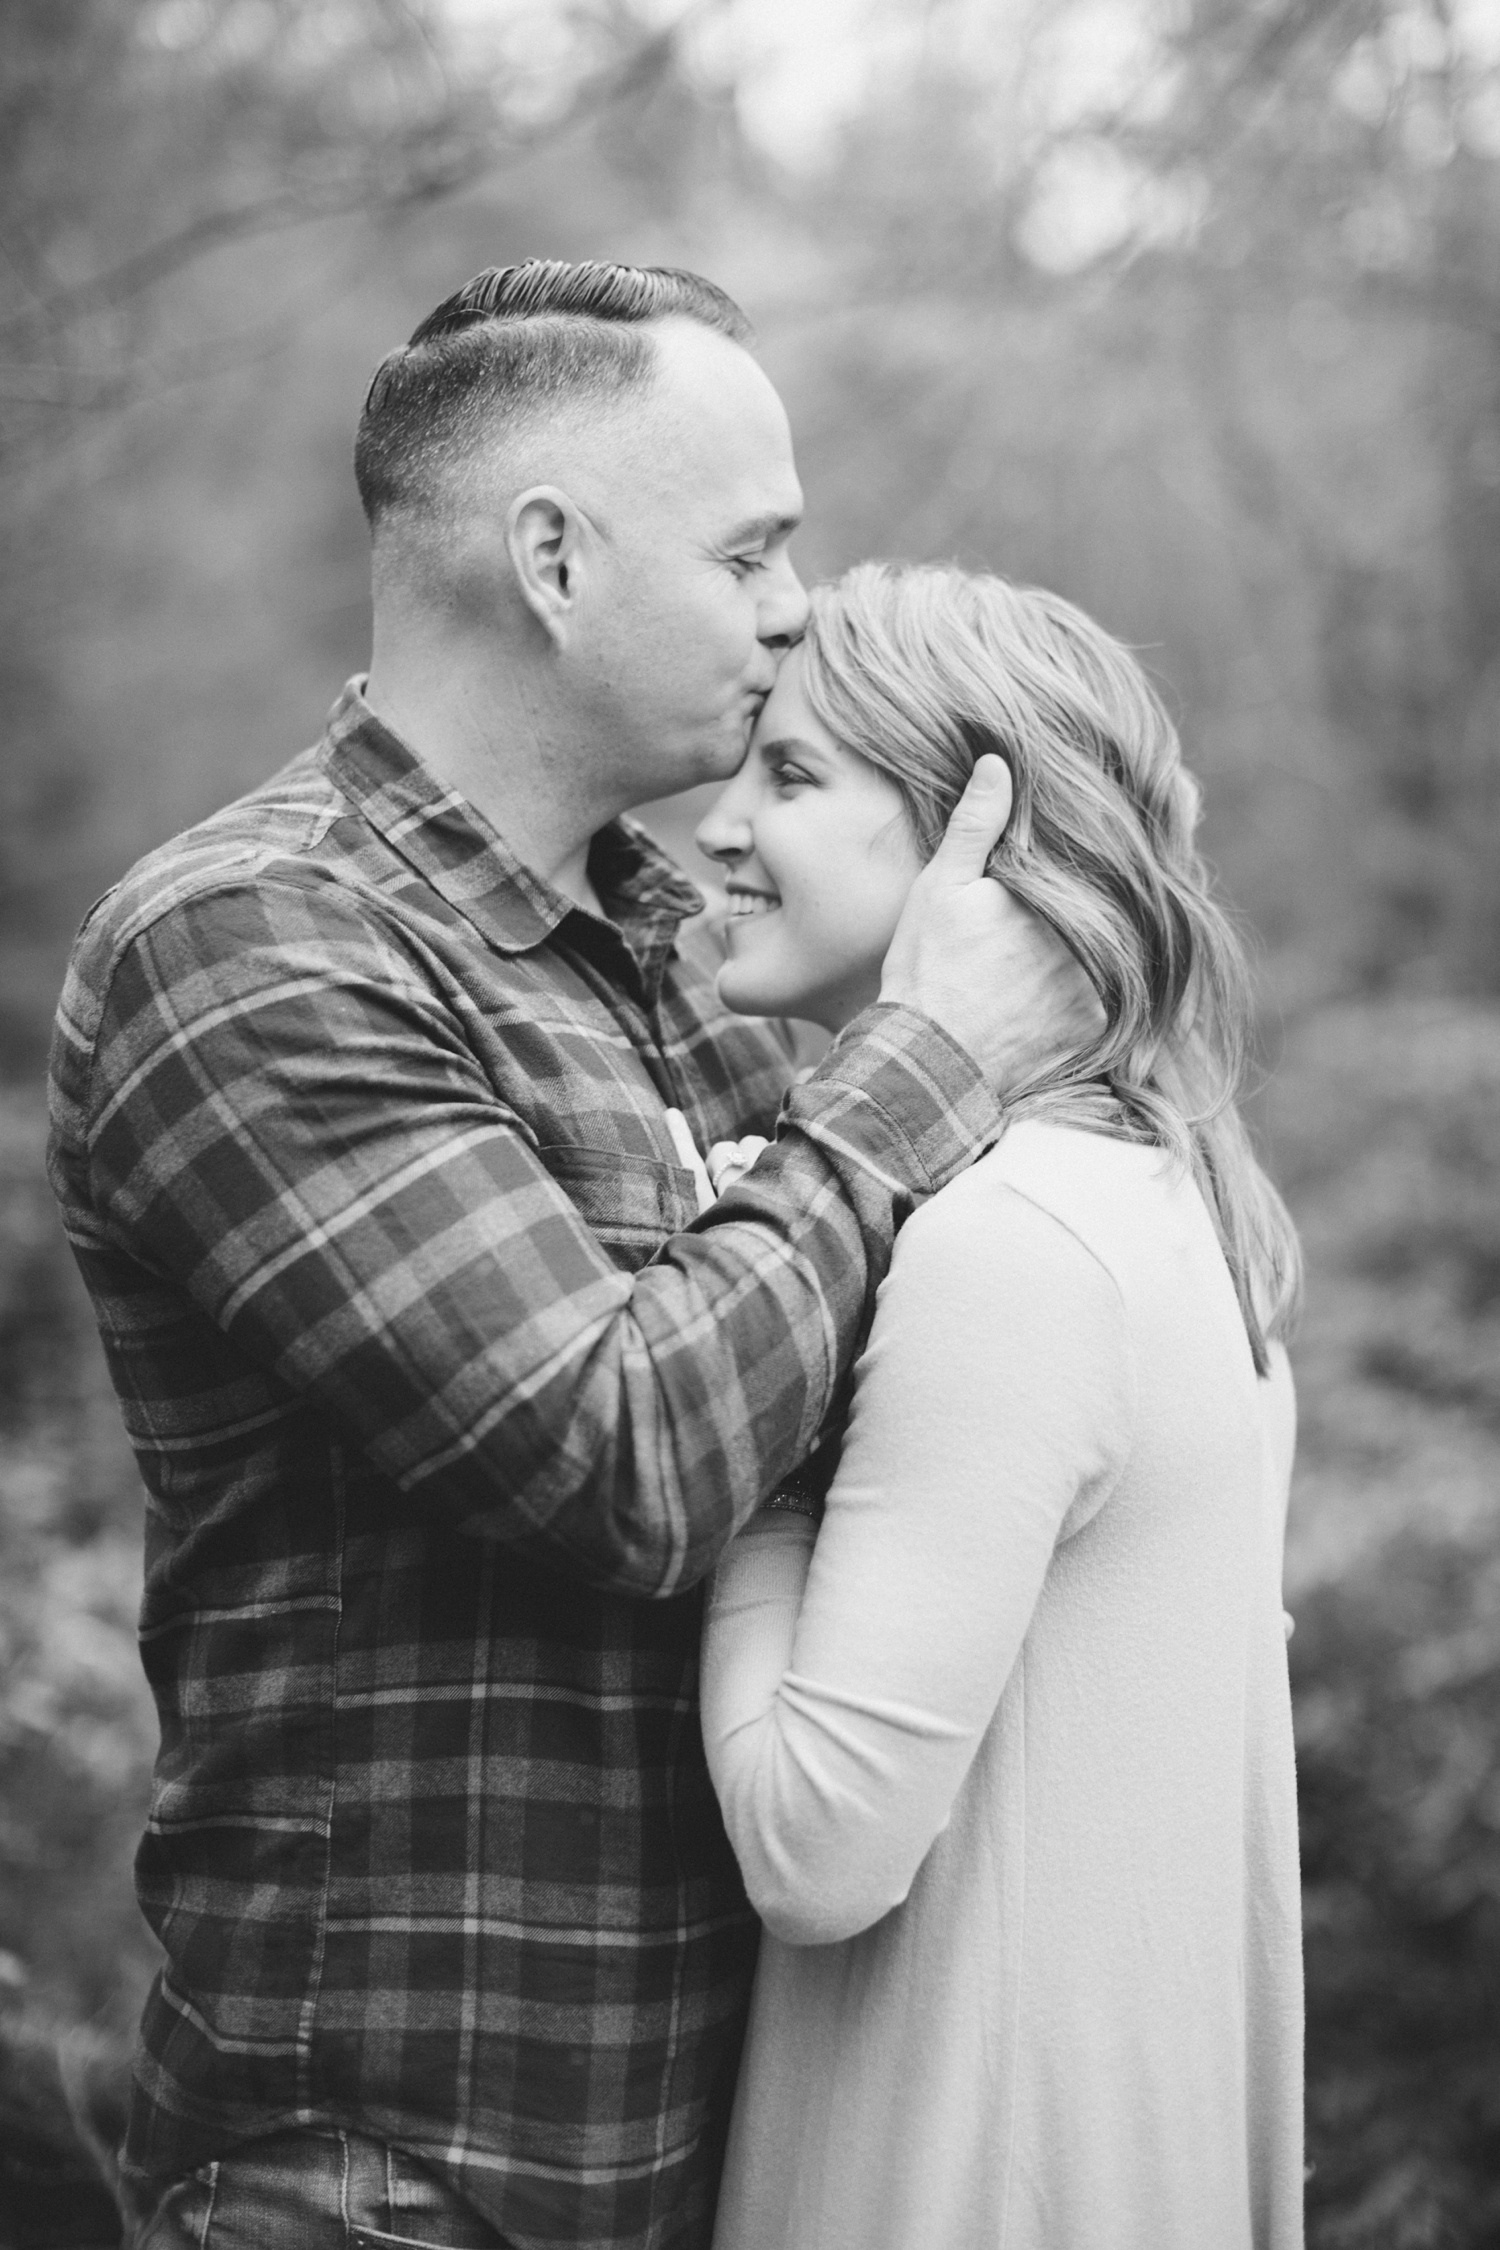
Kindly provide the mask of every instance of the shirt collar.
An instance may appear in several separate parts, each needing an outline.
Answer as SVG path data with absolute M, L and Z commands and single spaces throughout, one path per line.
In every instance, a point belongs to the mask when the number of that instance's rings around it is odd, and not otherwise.
M 518 858 L 501 835 L 467 799 L 432 776 L 408 746 L 373 713 L 363 697 L 363 675 L 349 681 L 331 712 L 319 755 L 326 771 L 396 852 L 496 949 L 511 954 L 526 952 L 545 942 L 570 913 L 598 921 Z M 704 910 L 703 896 L 636 822 L 619 818 L 597 833 L 590 848 L 589 872 L 609 921 L 626 940 L 644 970 L 664 962 L 680 922 Z

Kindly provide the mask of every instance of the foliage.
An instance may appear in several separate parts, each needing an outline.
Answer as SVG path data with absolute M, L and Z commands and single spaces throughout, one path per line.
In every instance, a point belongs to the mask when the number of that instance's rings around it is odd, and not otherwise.
M 63 1245 L 42 1172 L 43 1105 L 36 1090 L 0 1097 L 0 1642 L 0 2240 L 18 2245 L 104 2241 L 112 2147 L 119 2138 L 128 2034 L 154 1963 L 154 1946 L 134 1904 L 129 1871 L 144 1812 L 157 1728 L 134 1643 L 140 1572 L 140 1495 L 81 1289 Z
M 143 388 L 231 367 L 252 347 L 253 324 L 242 315 L 227 336 L 172 338 L 174 303 L 161 286 L 217 250 L 342 214 L 390 214 L 451 195 L 602 104 L 654 66 L 663 44 L 625 11 L 605 4 L 573 8 L 537 70 L 523 42 L 496 37 L 481 69 L 465 68 L 450 12 L 432 0 L 10 0 L 0 26 L 0 172 L 11 231 L 0 279 L 0 323 L 12 362 L 0 420 L 0 457 L 48 446 L 61 411 L 118 405 Z
M 812 268 L 792 340 L 791 382 L 810 489 L 840 496 L 831 560 L 882 547 L 961 554 L 1063 586 L 1152 653 L 1182 704 L 1192 754 L 1209 784 L 1209 836 L 1233 890 L 1271 944 L 1280 998 L 1292 1009 L 1345 986 L 1427 973 L 1439 984 L 1493 988 L 1500 947 L 1500 405 L 1500 47 L 1473 12 L 1366 0 L 1134 10 L 1165 29 L 1090 107 L 1062 107 L 1048 77 L 1059 41 L 1099 31 L 1101 10 L 1060 0 L 1039 12 L 1052 40 L 959 74 L 942 46 L 857 120 L 818 217 L 838 242 L 831 303 L 827 267 Z M 1064 225 L 1081 166 L 1119 237 L 1094 255 Z M 877 457 L 876 432 L 903 436 Z M 924 195 L 904 192 L 919 165 Z
M 1300 1472 L 1290 1556 L 1307 1933 L 1313 2242 L 1330 2250 L 1486 2245 L 1500 2233 L 1500 2097 L 1495 2070 L 1500 1971 L 1500 1329 L 1500 1011 L 1431 1001 L 1334 1009 L 1302 1025 L 1280 1067 L 1268 1107 L 1281 1168 L 1304 1231 L 1313 1280 L 1297 1361 L 1301 1399 Z
M 741 130 L 729 46 L 698 37 L 755 6 L 588 0 L 477 10 L 438 0 L 12 0 L 0 13 L 0 329 L 0 682 L 8 715 L 0 810 L 0 1618 L 0 2239 L 21 2238 L 16 2198 L 98 2212 L 85 2186 L 116 2123 L 124 2042 L 153 1954 L 128 1886 L 155 1731 L 133 1648 L 141 1498 L 40 1169 L 42 1046 L 69 934 L 89 899 L 138 852 L 257 779 L 310 736 L 365 643 L 364 545 L 346 462 L 370 366 L 467 272 L 533 251 L 696 264 L 745 300 L 792 413 L 811 510 L 801 556 L 812 574 L 876 551 L 958 556 L 1058 585 L 1143 649 L 1171 692 L 1208 799 L 1206 842 L 1261 943 L 1269 1022 L 1291 1027 L 1257 1110 L 1308 1245 L 1311 1289 L 1296 1356 L 1303 1425 L 1289 1559 L 1307 1874 L 1312 2241 L 1322 2250 L 1476 2250 L 1500 2238 L 1500 1728 L 1500 1016 L 1500 50 L 1481 0 L 870 0 L 890 57 L 803 168 L 780 167 Z

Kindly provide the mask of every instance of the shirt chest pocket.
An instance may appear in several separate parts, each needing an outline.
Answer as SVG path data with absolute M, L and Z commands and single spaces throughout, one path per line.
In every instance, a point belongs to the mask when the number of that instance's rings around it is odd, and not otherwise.
M 538 1149 L 541 1160 L 617 1265 L 632 1270 L 646 1263 L 668 1237 L 686 1227 L 698 1212 L 694 1175 L 684 1167 L 636 1154 L 578 1144 L 559 1144 Z

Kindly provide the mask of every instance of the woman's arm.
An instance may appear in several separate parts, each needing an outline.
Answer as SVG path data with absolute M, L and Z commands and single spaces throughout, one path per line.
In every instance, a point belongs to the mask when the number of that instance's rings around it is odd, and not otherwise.
M 869 1926 L 902 1900 L 949 1811 L 1019 1652 L 1057 1539 L 1078 1529 L 1106 1498 L 1129 1448 L 1131 1404 L 1123 1309 L 1111 1277 L 1063 1225 L 981 1166 L 915 1215 L 902 1233 L 859 1375 L 849 1436 L 814 1551 L 810 1525 L 789 1517 L 758 1518 L 728 1549 L 715 1583 L 704 1654 L 703 1715 L 710 1766 L 751 1899 L 771 1930 L 788 1943 L 831 1943 Z

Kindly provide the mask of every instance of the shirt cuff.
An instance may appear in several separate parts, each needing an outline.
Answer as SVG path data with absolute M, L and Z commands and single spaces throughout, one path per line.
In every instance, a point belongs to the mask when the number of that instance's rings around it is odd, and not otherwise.
M 784 1113 L 815 1140 L 843 1142 L 857 1135 L 859 1154 L 878 1165 L 883 1149 L 871 1140 L 870 1121 L 876 1119 L 894 1171 L 905 1181 L 914 1167 L 934 1194 L 998 1140 L 1003 1127 L 1002 1107 L 969 1053 L 928 1017 L 904 1004 L 874 1003 L 853 1019 L 808 1079 L 788 1092 Z

